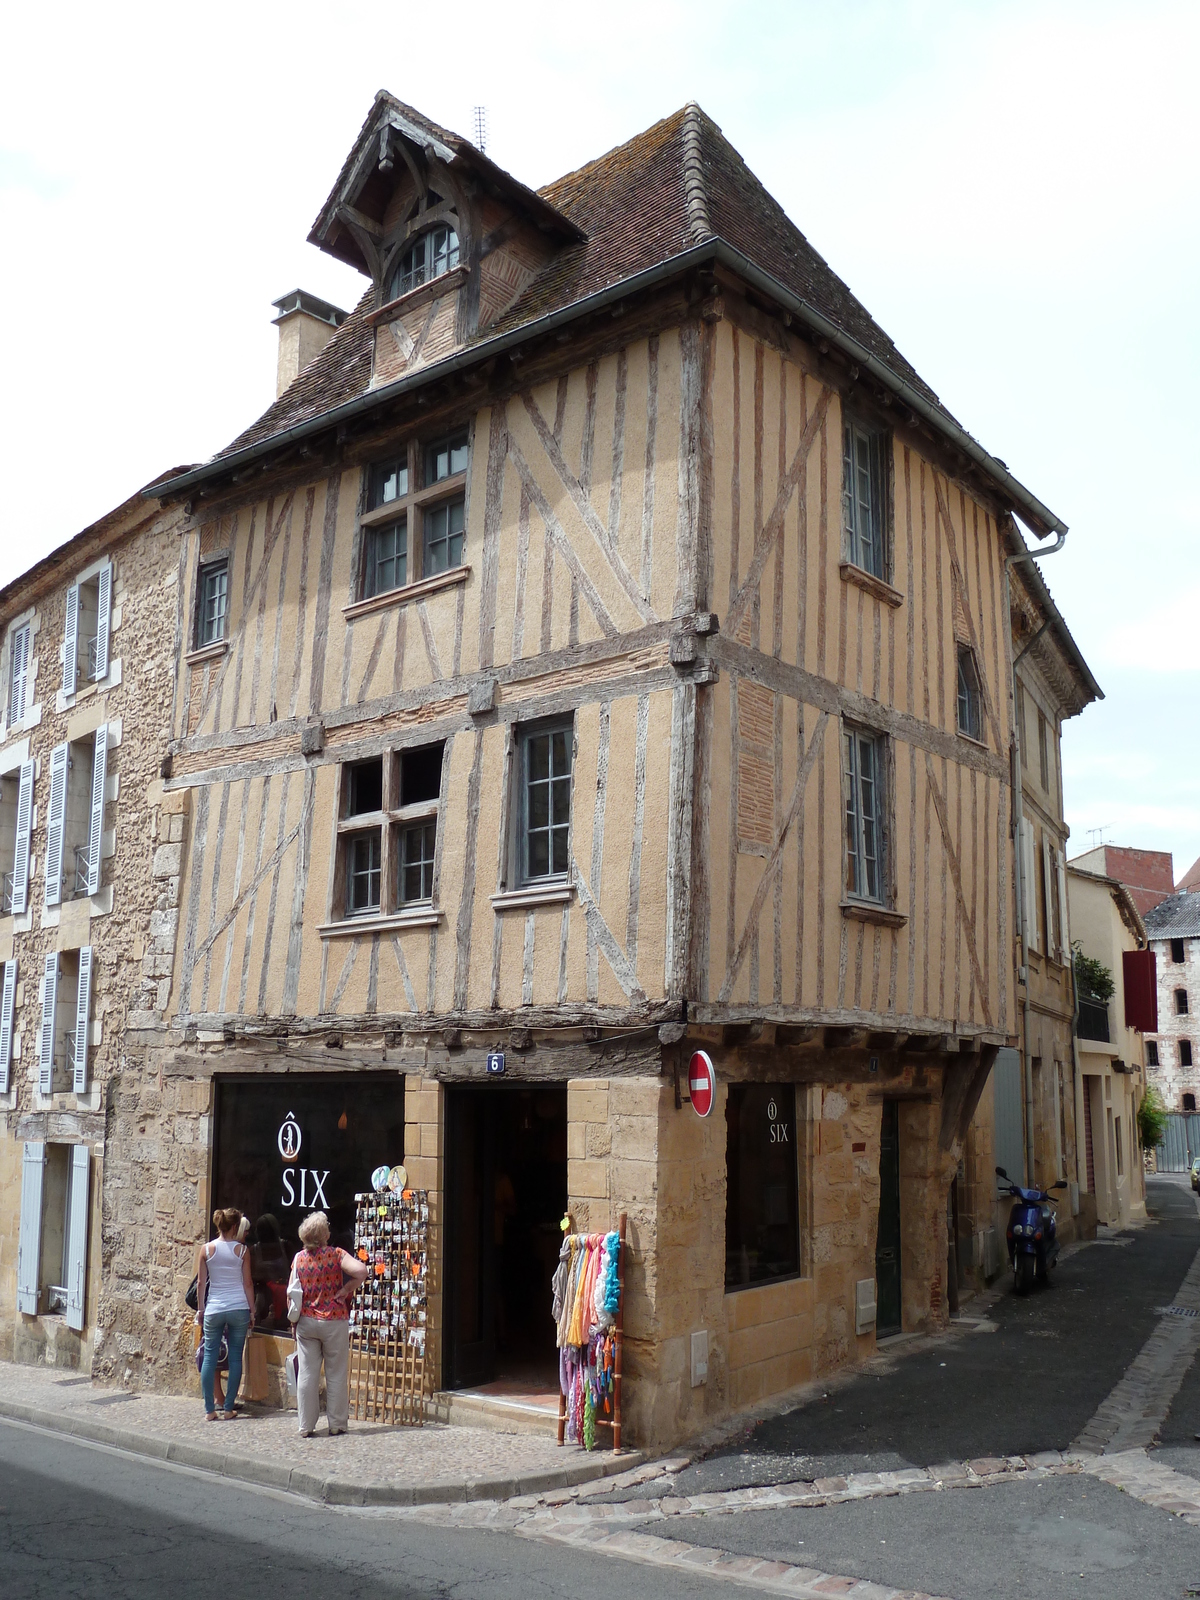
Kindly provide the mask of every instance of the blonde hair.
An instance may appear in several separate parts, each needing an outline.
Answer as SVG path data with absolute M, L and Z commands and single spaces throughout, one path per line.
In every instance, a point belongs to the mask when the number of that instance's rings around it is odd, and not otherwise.
M 314 1249 L 326 1244 L 330 1236 L 330 1228 L 327 1216 L 323 1210 L 309 1213 L 299 1224 L 298 1233 L 300 1240 L 306 1249 Z
M 236 1208 L 219 1208 L 214 1210 L 212 1218 L 213 1224 L 223 1236 L 234 1232 L 239 1226 L 243 1219 L 242 1213 Z

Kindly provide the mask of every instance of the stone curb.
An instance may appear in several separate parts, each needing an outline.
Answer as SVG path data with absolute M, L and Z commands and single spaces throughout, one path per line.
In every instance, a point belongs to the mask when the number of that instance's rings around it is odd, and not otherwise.
M 438 1505 L 540 1495 L 623 1474 L 644 1464 L 644 1453 L 624 1450 L 620 1456 L 581 1462 L 552 1471 L 495 1479 L 433 1481 L 411 1486 L 322 1476 L 301 1468 L 281 1465 L 267 1459 L 233 1454 L 184 1441 L 172 1440 L 124 1429 L 100 1421 L 0 1398 L 0 1416 L 129 1453 L 203 1470 L 233 1480 L 286 1491 L 324 1504 L 362 1507 Z

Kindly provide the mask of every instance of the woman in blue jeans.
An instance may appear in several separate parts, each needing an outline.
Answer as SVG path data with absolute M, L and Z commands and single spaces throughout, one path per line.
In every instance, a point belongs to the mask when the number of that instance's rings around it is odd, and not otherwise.
M 201 1247 L 197 1270 L 197 1324 L 204 1329 L 204 1356 L 200 1375 L 207 1420 L 232 1420 L 241 1379 L 243 1348 L 253 1322 L 253 1290 L 248 1247 L 236 1241 L 243 1214 L 235 1208 L 224 1208 L 213 1212 L 213 1221 L 220 1238 Z M 221 1341 L 224 1336 L 228 1350 L 228 1375 L 223 1412 L 217 1412 L 213 1393 Z

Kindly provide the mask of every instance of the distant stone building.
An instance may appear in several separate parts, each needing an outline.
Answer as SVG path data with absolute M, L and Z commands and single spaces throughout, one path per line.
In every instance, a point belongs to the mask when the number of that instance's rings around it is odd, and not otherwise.
M 1194 1112 L 1200 1104 L 1200 887 L 1166 896 L 1144 917 L 1146 932 L 1156 956 L 1158 992 L 1158 1032 L 1147 1037 L 1147 1073 L 1149 1081 L 1158 1088 L 1169 1110 Z

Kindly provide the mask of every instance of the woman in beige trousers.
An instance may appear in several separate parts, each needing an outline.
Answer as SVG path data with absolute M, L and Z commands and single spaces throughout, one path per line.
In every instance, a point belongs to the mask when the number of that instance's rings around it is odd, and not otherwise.
M 298 1355 L 298 1403 L 299 1433 L 304 1437 L 312 1437 L 319 1414 L 319 1384 L 322 1361 L 325 1369 L 327 1422 L 330 1436 L 346 1433 L 348 1421 L 349 1301 L 370 1270 L 365 1264 L 341 1249 L 329 1245 L 330 1227 L 325 1212 L 313 1212 L 303 1219 L 298 1230 L 303 1248 L 293 1260 L 289 1289 L 298 1284 L 302 1295 L 299 1318 L 295 1325 Z

